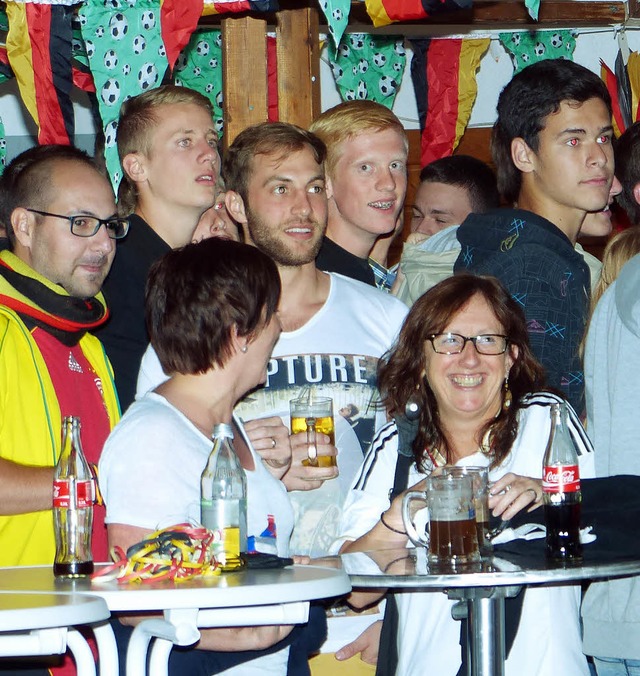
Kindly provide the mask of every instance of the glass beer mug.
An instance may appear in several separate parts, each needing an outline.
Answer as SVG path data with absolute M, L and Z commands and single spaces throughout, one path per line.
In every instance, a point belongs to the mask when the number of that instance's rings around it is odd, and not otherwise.
M 477 533 L 473 485 L 472 476 L 447 474 L 427 477 L 425 491 L 409 491 L 403 498 L 402 510 L 403 522 L 411 541 L 416 545 L 428 548 L 427 556 L 429 563 L 446 565 L 471 563 L 480 561 L 480 556 Z M 410 514 L 410 504 L 418 499 L 427 505 L 428 517 L 424 536 L 419 533 Z

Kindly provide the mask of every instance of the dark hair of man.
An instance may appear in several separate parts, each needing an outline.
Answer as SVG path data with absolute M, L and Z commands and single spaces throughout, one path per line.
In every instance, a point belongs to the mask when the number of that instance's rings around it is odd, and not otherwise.
M 492 467 L 498 466 L 508 454 L 517 435 L 520 400 L 526 394 L 544 389 L 545 378 L 543 368 L 536 360 L 529 346 L 525 317 L 520 307 L 497 279 L 466 274 L 458 274 L 444 280 L 421 296 L 411 308 L 393 348 L 381 361 L 378 370 L 378 384 L 385 407 L 393 414 L 403 414 L 408 399 L 417 395 L 421 405 L 418 434 L 412 448 L 417 467 L 424 469 L 429 449 L 436 449 L 451 463 L 452 458 L 446 435 L 440 423 L 436 398 L 424 374 L 425 364 L 425 350 L 433 350 L 427 336 L 443 332 L 455 316 L 477 295 L 485 299 L 493 311 L 509 341 L 509 348 L 514 359 L 509 375 L 509 386 L 513 399 L 510 407 L 501 409 L 499 415 L 481 430 L 480 439 L 491 429 L 491 444 L 490 455 Z M 514 356 L 513 346 L 518 347 L 518 355 Z
M 640 122 L 635 122 L 617 140 L 614 145 L 615 165 L 615 173 L 622 185 L 622 192 L 615 198 L 625 211 L 633 225 L 640 225 L 640 207 L 634 195 L 634 189 L 640 182 Z
M 0 180 L 0 219 L 5 227 L 11 248 L 15 246 L 15 234 L 11 225 L 11 215 L 16 207 L 25 207 L 46 210 L 51 199 L 53 165 L 58 162 L 65 161 L 81 162 L 91 169 L 101 173 L 97 164 L 86 152 L 72 146 L 55 144 L 34 146 L 15 157 L 6 168 Z
M 307 148 L 312 151 L 315 161 L 322 165 L 326 158 L 326 148 L 324 144 L 317 136 L 293 124 L 280 122 L 266 122 L 251 126 L 243 130 L 234 140 L 224 154 L 222 172 L 228 190 L 232 190 L 238 193 L 246 203 L 248 186 L 252 168 L 252 160 L 257 155 L 264 155 L 273 156 L 276 161 L 283 159 L 289 155 Z
M 420 182 L 442 183 L 462 188 L 467 192 L 473 213 L 483 213 L 500 206 L 500 197 L 497 187 L 496 176 L 490 167 L 484 162 L 474 157 L 460 154 L 438 159 L 425 166 L 420 173 Z
M 517 202 L 521 186 L 521 173 L 514 164 L 511 155 L 511 144 L 514 138 L 522 138 L 535 153 L 538 149 L 539 133 L 545 126 L 547 117 L 558 111 L 563 102 L 582 104 L 590 99 L 602 99 L 611 114 L 611 99 L 604 83 L 595 73 L 576 63 L 565 59 L 551 59 L 538 62 L 527 67 L 514 76 L 501 92 L 497 107 L 498 116 L 492 132 L 491 147 L 494 164 L 497 172 L 498 188 L 504 199 L 511 203 Z
M 257 248 L 229 240 L 213 237 L 170 252 L 152 266 L 147 281 L 145 297 L 145 317 L 150 339 L 165 373 L 195 374 L 207 372 L 212 366 L 223 367 L 233 352 L 234 328 L 239 337 L 252 337 L 269 322 L 277 309 L 281 288 L 280 279 L 275 263 Z

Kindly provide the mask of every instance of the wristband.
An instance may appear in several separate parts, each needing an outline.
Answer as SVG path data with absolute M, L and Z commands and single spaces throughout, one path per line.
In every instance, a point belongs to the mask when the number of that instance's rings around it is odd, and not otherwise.
M 380 516 L 380 521 L 382 524 L 384 526 L 389 530 L 395 533 L 407 536 L 407 532 L 403 530 L 399 530 L 389 525 L 384 519 L 384 517 L 385 511 L 383 511 Z

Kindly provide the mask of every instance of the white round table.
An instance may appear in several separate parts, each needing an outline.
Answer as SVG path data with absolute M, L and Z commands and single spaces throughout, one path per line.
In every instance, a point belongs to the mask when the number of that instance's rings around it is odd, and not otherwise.
M 78 673 L 84 676 L 95 676 L 95 665 L 93 656 L 87 642 L 79 632 L 72 627 L 79 625 L 89 625 L 108 620 L 110 612 L 105 601 L 97 596 L 54 592 L 38 593 L 0 592 L 0 656 L 7 657 L 40 656 L 45 655 L 62 654 L 69 648 L 73 654 L 78 668 Z M 103 658 L 108 662 L 114 653 L 107 650 Z M 117 650 L 115 653 L 117 674 Z M 111 649 L 115 650 L 115 642 Z
M 172 645 L 191 645 L 200 639 L 199 628 L 271 625 L 299 624 L 307 621 L 310 600 L 344 596 L 352 589 L 347 574 L 340 568 L 296 565 L 277 569 L 247 570 L 175 583 L 165 581 L 146 584 L 120 584 L 115 580 L 101 582 L 84 578 L 68 580 L 54 578 L 51 566 L 29 566 L 0 568 L 0 590 L 97 595 L 105 601 L 110 611 L 129 613 L 159 611 L 165 616 L 147 619 L 136 625 L 127 650 L 127 675 L 136 676 L 144 675 L 148 647 L 152 639 L 157 639 L 151 654 L 149 671 L 154 676 L 167 675 L 167 659 Z M 97 571 L 103 564 L 96 564 Z

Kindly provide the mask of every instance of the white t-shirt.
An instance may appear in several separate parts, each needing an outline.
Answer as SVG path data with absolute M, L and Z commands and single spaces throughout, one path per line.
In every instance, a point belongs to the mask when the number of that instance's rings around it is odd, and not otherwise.
M 119 523 L 152 530 L 188 521 L 200 522 L 200 478 L 212 447 L 212 442 L 204 435 L 178 410 L 160 395 L 150 392 L 132 405 L 107 439 L 99 463 L 99 476 L 100 488 L 107 507 L 105 523 Z M 248 440 L 240 423 L 239 428 L 253 456 L 255 470 L 244 470 L 247 478 L 247 505 L 248 535 L 258 536 L 267 529 L 269 515 L 274 516 L 277 532 L 277 551 L 279 556 L 288 556 L 290 534 L 293 527 L 293 511 L 284 485 L 270 474 Z
M 506 664 L 506 676 L 553 676 L 557 674 L 588 675 L 589 671 L 582 649 L 579 616 L 580 586 L 563 586 L 527 588 L 518 632 Z M 440 676 L 455 676 L 460 666 L 460 624 L 450 616 L 453 603 L 443 592 L 435 591 L 396 594 L 399 615 L 398 642 L 398 674 L 430 673 Z M 389 506 L 389 493 L 393 486 L 398 447 L 398 435 L 394 421 L 381 429 L 373 443 L 345 504 L 339 538 L 331 548 L 336 553 L 344 542 L 356 539 L 370 530 Z M 495 481 L 507 472 L 534 477 L 541 477 L 542 462 L 550 427 L 550 405 L 560 400 L 554 394 L 538 393 L 525 398 L 520 414 L 518 434 L 511 452 L 500 466 L 490 471 L 490 480 Z M 570 409 L 570 431 L 578 446 L 581 477 L 588 478 L 594 477 L 594 458 L 593 449 L 575 413 Z M 464 464 L 487 465 L 489 460 L 479 452 L 464 459 Z M 412 486 L 424 477 L 412 464 L 407 485 Z
M 331 285 L 328 297 L 322 308 L 299 330 L 282 333 L 274 349 L 268 368 L 267 382 L 263 388 L 249 394 L 236 408 L 236 412 L 244 421 L 278 414 L 289 425 L 289 400 L 299 396 L 305 387 L 311 386 L 319 396 L 333 397 L 339 478 L 324 482 L 321 488 L 309 491 L 294 491 L 289 494 L 295 509 L 295 525 L 290 548 L 294 554 L 325 555 L 337 533 L 343 501 L 377 429 L 386 423 L 386 413 L 377 406 L 377 361 L 393 344 L 408 310 L 400 301 L 368 285 L 331 272 Z

